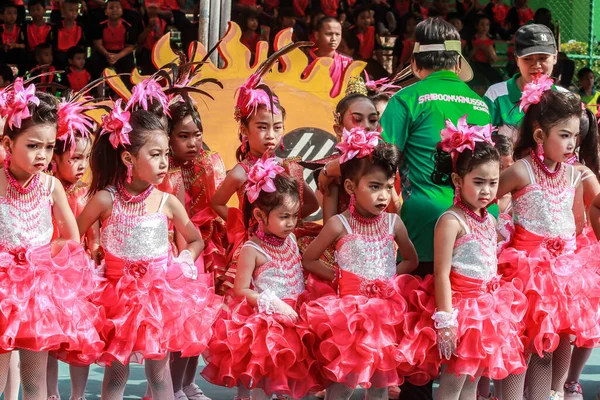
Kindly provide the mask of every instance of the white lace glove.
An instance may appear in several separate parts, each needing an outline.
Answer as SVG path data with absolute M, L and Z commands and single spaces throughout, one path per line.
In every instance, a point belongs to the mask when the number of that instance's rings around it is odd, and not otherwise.
M 294 309 L 276 296 L 273 292 L 269 290 L 265 290 L 264 292 L 260 293 L 257 300 L 257 304 L 259 312 L 264 313 L 269 315 L 276 314 L 280 314 L 289 318 L 294 323 L 297 319 L 298 315 Z
M 457 319 L 458 311 L 454 309 L 451 313 L 447 312 L 437 311 L 433 314 L 432 318 L 434 321 L 434 325 L 437 331 L 437 339 L 440 358 L 450 359 L 452 355 L 456 355 L 457 343 L 457 333 L 458 323 Z
M 182 274 L 187 278 L 194 280 L 196 280 L 198 276 L 198 271 L 196 266 L 195 266 L 193 257 L 190 251 L 186 249 L 181 252 L 178 257 L 175 258 L 175 260 L 180 266 Z

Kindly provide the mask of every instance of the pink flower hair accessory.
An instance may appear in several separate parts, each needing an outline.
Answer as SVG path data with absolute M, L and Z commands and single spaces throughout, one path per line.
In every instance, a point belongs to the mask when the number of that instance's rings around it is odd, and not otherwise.
M 544 92 L 551 90 L 554 83 L 554 81 L 546 75 L 541 74 L 534 78 L 532 82 L 525 84 L 522 94 L 519 107 L 521 111 L 527 111 L 530 105 L 539 103 Z
M 126 145 L 130 145 L 129 132 L 131 132 L 132 128 L 129 122 L 130 116 L 130 112 L 122 110 L 122 100 L 119 99 L 115 101 L 114 107 L 108 115 L 103 116 L 102 121 L 103 128 L 99 135 L 109 134 L 109 140 L 113 147 L 113 148 L 117 149 L 119 145 L 125 146 Z
M 491 136 L 492 128 L 490 124 L 482 126 L 469 126 L 467 122 L 467 114 L 459 119 L 456 127 L 448 118 L 445 123 L 447 127 L 441 131 L 441 139 L 440 146 L 441 150 L 450 154 L 454 165 L 458 156 L 467 149 L 473 151 L 477 142 L 486 142 L 492 144 Z
M 84 113 L 93 109 L 93 107 L 85 105 L 86 101 L 82 102 L 73 101 L 63 98 L 59 104 L 58 109 L 58 128 L 57 139 L 64 142 L 65 148 L 70 144 L 72 153 L 75 149 L 74 145 L 77 134 L 85 138 L 89 137 L 90 133 L 94 128 L 94 121 Z
M 285 171 L 276 158 L 272 157 L 273 158 L 259 159 L 248 172 L 248 180 L 246 190 L 249 202 L 254 203 L 258 197 L 261 191 L 271 193 L 275 191 L 274 178 Z
M 364 128 L 356 127 L 349 131 L 345 129 L 343 130 L 342 141 L 335 146 L 343 153 L 340 159 L 340 163 L 344 163 L 356 157 L 358 158 L 362 158 L 370 155 L 378 144 L 382 134 L 376 131 L 368 131 Z
M 34 84 L 30 84 L 25 87 L 23 80 L 21 77 L 15 79 L 14 83 L 10 86 L 4 89 L 0 95 L 0 116 L 6 119 L 6 124 L 10 129 L 21 128 L 23 119 L 24 120 L 31 117 L 31 114 L 29 110 L 29 104 L 33 104 L 37 106 L 40 104 L 39 98 L 35 95 L 36 89 Z

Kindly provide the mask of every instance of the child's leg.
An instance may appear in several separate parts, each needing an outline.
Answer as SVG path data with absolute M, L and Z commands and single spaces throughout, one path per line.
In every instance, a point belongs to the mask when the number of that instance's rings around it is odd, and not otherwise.
M 188 361 L 183 378 L 183 388 L 189 386 L 195 382 L 197 368 L 199 360 L 199 356 L 198 356 L 188 358 Z
M 10 353 L 10 361 L 8 373 L 8 378 L 6 383 L 6 387 L 4 391 L 4 398 L 7 400 L 18 400 L 19 396 L 20 386 L 20 359 L 18 351 L 14 351 Z
M 462 375 L 456 376 L 455 374 L 447 373 L 445 364 L 442 368 L 442 372 L 440 375 L 440 379 L 439 386 L 434 396 L 434 400 L 457 400 L 461 399 L 461 393 L 466 380 L 468 379 L 466 375 Z
M 372 387 L 366 390 L 366 396 L 367 400 L 388 400 L 388 388 L 376 388 Z
M 348 400 L 352 396 L 354 389 L 340 383 L 333 383 L 327 388 L 325 396 L 325 400 Z
M 20 368 L 22 387 L 22 400 L 47 400 L 47 374 L 48 352 L 38 352 L 20 349 L 20 360 L 21 370 Z
M 237 387 L 237 394 L 236 399 L 249 399 L 251 395 L 251 393 L 249 389 L 241 385 Z
M 477 398 L 477 389 L 478 385 L 479 377 L 477 377 L 472 381 L 470 376 L 466 376 L 464 384 L 460 394 L 459 400 L 472 400 Z
M 552 369 L 553 353 L 544 353 L 544 357 L 540 358 L 537 354 L 533 354 L 528 369 L 528 391 L 530 399 L 547 399 L 550 395 L 552 380 Z
M 80 367 L 74 366 L 70 366 L 71 389 L 71 393 L 70 400 L 77 400 L 85 398 L 85 392 L 89 374 L 89 366 Z
M 578 382 L 581 374 L 591 354 L 593 349 L 589 348 L 584 348 L 574 347 L 572 353 L 569 369 L 567 377 L 567 382 L 572 382 L 570 381 Z
M 257 388 L 252 390 L 252 400 L 269 400 L 270 397 L 266 395 L 266 393 L 261 389 L 260 389 Z
M 556 350 L 554 351 L 552 359 L 552 384 L 551 386 L 552 390 L 562 393 L 564 390 L 564 385 L 567 380 L 567 376 L 571 359 L 571 349 L 570 338 L 567 336 L 561 336 L 559 344 Z
M 102 387 L 101 400 L 122 400 L 125 388 L 129 375 L 129 365 L 124 365 L 116 361 L 114 361 L 111 366 L 106 366 L 105 369 Z
M 486 397 L 490 395 L 491 391 L 490 384 L 490 379 L 486 377 L 481 377 L 479 380 L 478 386 L 477 388 L 479 395 L 484 396 Z
M 6 387 L 7 380 L 9 373 L 11 358 L 11 352 L 9 352 L 0 354 L 0 394 L 4 392 Z
M 161 360 L 145 360 L 145 368 L 148 384 L 152 393 L 153 399 L 158 400 L 173 398 L 173 386 L 171 381 L 171 377 L 169 369 L 169 356 L 168 356 Z
M 184 385 L 183 382 L 185 373 L 189 358 L 181 357 L 181 352 L 173 352 L 173 360 L 171 364 L 171 376 L 173 388 L 174 393 L 182 390 Z
M 48 397 L 53 397 L 60 400 L 60 394 L 58 388 L 58 360 L 53 357 L 49 355 L 47 363 L 47 391 Z

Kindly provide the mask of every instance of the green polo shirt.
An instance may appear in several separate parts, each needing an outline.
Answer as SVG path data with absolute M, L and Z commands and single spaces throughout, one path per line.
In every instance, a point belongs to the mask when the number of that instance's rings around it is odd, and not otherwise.
M 439 186 L 433 183 L 431 177 L 434 167 L 433 157 L 436 145 L 440 140 L 440 134 L 445 125 L 445 120 L 450 119 L 455 125 L 459 118 L 467 114 L 469 124 L 482 125 L 491 123 L 487 104 L 451 71 L 439 71 L 402 90 L 392 97 L 381 119 L 384 140 L 397 145 L 403 153 L 402 176 L 403 203 L 401 215 L 421 261 L 433 261 L 433 236 L 436 223 L 441 214 L 452 205 L 453 195 L 452 188 Z

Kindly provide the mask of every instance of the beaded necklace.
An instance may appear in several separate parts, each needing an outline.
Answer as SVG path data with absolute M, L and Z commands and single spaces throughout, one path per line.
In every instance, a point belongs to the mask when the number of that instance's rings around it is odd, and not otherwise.
M 47 198 L 41 195 L 40 191 L 41 185 L 40 173 L 35 174 L 27 186 L 23 187 L 10 172 L 7 162 L 4 168 L 4 172 L 8 183 L 5 196 L 6 201 L 12 206 L 9 212 L 14 221 L 18 221 L 18 227 L 24 231 L 33 231 L 39 226 L 41 215 L 45 210 L 41 202 Z
M 130 236 L 133 229 L 139 222 L 137 217 L 145 215 L 147 213 L 147 209 L 145 201 L 150 195 L 154 189 L 154 185 L 151 185 L 140 194 L 135 196 L 130 194 L 123 185 L 123 184 L 119 182 L 116 188 L 118 200 L 114 202 L 113 208 L 112 219 L 114 217 L 117 240 Z

